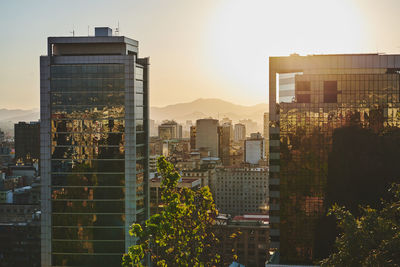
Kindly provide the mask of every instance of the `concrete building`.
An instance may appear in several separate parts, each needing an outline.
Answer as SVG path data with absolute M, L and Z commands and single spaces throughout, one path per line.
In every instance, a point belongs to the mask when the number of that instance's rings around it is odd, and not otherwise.
M 238 123 L 234 125 L 234 140 L 235 142 L 239 142 L 245 140 L 246 138 L 246 129 L 245 125 L 241 123 Z
M 16 205 L 0 205 L 0 232 L 0 266 L 28 266 L 37 267 L 41 266 L 41 261 L 40 254 L 41 250 L 40 227 L 40 211 L 38 211 L 38 206 L 28 205 Z
M 200 119 L 196 121 L 196 149 L 203 149 L 208 151 L 210 156 L 214 157 L 218 157 L 219 146 L 218 129 L 218 120 L 214 119 Z
M 268 173 L 268 169 L 264 168 L 237 168 L 221 167 L 216 169 L 216 175 L 211 177 L 210 182 L 210 188 L 215 200 L 216 206 L 220 213 L 225 213 L 233 215 L 238 215 L 248 213 L 261 213 L 266 214 L 268 210 L 269 192 L 268 188 L 269 182 Z
M 251 164 L 255 165 L 259 164 L 260 161 L 265 159 L 265 140 L 261 135 L 260 133 L 252 133 L 250 137 L 246 140 L 245 141 L 245 162 Z
M 182 125 L 181 125 L 174 121 L 165 121 L 160 125 L 158 127 L 158 135 L 161 140 L 181 139 L 182 137 Z
M 15 153 L 15 160 L 21 160 L 24 162 L 31 162 L 36 161 L 40 159 L 40 122 L 32 122 L 28 123 L 24 122 L 19 122 L 18 124 L 14 124 Z
M 269 74 L 270 158 L 270 198 L 271 247 L 279 249 L 281 263 L 311 264 L 327 254 L 319 244 L 322 233 L 326 234 L 328 228 L 317 228 L 326 215 L 327 208 L 335 202 L 357 212 L 359 204 L 379 205 L 379 199 L 384 193 L 389 183 L 398 181 L 398 164 L 392 161 L 398 154 L 399 138 L 400 121 L 398 114 L 399 107 L 400 55 L 370 54 L 311 55 L 307 56 L 292 55 L 288 57 L 269 57 Z M 328 238 L 322 236 L 324 247 Z
M 245 215 L 236 216 L 232 219 L 228 218 L 223 218 L 224 215 L 219 216 L 217 220 L 219 224 L 216 227 L 222 228 L 220 239 L 222 244 L 225 258 L 228 258 L 232 256 L 232 249 L 234 249 L 235 253 L 239 258 L 235 261 L 241 264 L 241 266 L 260 267 L 264 267 L 266 262 L 269 258 L 269 216 L 265 214 L 243 214 Z M 233 239 L 231 237 L 232 234 L 237 234 L 237 238 Z
M 41 96 L 41 183 L 42 187 L 41 216 L 41 266 L 120 266 L 122 256 L 135 241 L 129 234 L 130 225 L 135 222 L 143 222 L 149 215 L 148 155 L 149 131 L 149 107 L 148 92 L 149 58 L 138 58 L 138 41 L 122 36 L 112 36 L 111 28 L 95 28 L 95 36 L 75 37 L 49 37 L 47 55 L 40 58 Z
M 210 168 L 212 169 L 207 168 L 203 168 L 202 166 L 198 169 L 189 169 L 191 170 L 185 169 L 187 170 L 182 170 L 182 175 L 181 173 L 182 178 L 193 178 L 200 179 L 202 188 L 203 187 L 205 186 L 209 186 L 211 180 L 213 180 L 215 176 L 215 168 Z

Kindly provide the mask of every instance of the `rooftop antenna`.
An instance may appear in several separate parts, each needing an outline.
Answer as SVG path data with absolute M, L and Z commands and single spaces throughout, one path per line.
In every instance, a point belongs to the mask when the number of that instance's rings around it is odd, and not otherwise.
M 75 36 L 74 25 L 73 25 L 72 29 L 73 28 L 71 32 L 69 33 L 72 33 L 73 38 Z
M 87 29 L 88 36 L 90 36 L 89 33 L 89 26 L 88 24 Z
M 115 30 L 115 34 L 118 36 L 120 32 L 119 22 L 118 20 L 118 24 L 116 29 Z

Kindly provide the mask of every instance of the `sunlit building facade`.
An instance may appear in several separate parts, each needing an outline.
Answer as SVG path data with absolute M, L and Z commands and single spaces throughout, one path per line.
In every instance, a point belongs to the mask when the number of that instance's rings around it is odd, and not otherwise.
M 138 58 L 138 42 L 123 36 L 112 36 L 110 28 L 96 28 L 96 36 L 88 37 L 48 37 L 48 55 L 40 57 L 41 85 L 41 149 L 42 219 L 41 232 L 42 240 L 41 251 L 42 266 L 120 266 L 122 254 L 135 242 L 129 234 L 130 225 L 135 222 L 142 222 L 149 215 L 148 156 L 148 58 Z
M 271 248 L 279 248 L 282 263 L 312 263 L 316 258 L 315 253 L 318 236 L 324 233 L 317 230 L 318 221 L 325 216 L 328 208 L 327 193 L 330 189 L 334 170 L 331 156 L 337 152 L 335 145 L 343 141 L 337 138 L 338 130 L 353 127 L 381 136 L 400 126 L 399 84 L 400 80 L 400 55 L 356 54 L 354 55 L 326 55 L 275 57 L 269 58 L 269 72 L 270 126 L 269 130 L 270 148 L 270 198 Z M 341 156 L 349 155 L 345 148 Z M 366 161 L 372 155 L 364 154 Z M 344 163 L 348 165 L 355 164 L 349 161 Z M 364 186 L 361 180 L 358 186 Z M 354 175 L 361 170 L 355 170 Z

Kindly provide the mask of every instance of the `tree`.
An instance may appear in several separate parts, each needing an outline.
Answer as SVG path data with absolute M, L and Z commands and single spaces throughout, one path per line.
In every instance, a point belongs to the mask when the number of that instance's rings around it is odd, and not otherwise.
M 214 224 L 217 212 L 211 193 L 208 187 L 203 187 L 197 190 L 193 190 L 189 188 L 178 188 L 177 186 L 180 176 L 171 163 L 170 163 L 163 157 L 158 158 L 158 170 L 162 177 L 161 194 L 161 200 L 164 205 L 163 210 L 158 214 L 153 215 L 142 225 L 136 223 L 131 226 L 130 234 L 136 238 L 136 245 L 129 248 L 128 254 L 124 255 L 122 266 L 143 266 L 143 261 L 146 255 L 150 255 L 152 262 L 158 266 L 212 266 L 220 263 L 221 257 L 218 252 L 218 247 L 219 241 L 214 232 Z
M 334 215 L 338 221 L 338 226 L 342 232 L 336 239 L 335 243 L 336 251 L 327 258 L 321 262 L 321 266 L 400 266 L 400 184 L 393 184 L 389 190 L 391 194 L 391 199 L 387 201 L 382 200 L 382 210 L 374 209 L 369 206 L 361 207 L 361 215 L 358 219 L 350 213 L 346 208 L 335 205 L 329 211 L 328 215 Z

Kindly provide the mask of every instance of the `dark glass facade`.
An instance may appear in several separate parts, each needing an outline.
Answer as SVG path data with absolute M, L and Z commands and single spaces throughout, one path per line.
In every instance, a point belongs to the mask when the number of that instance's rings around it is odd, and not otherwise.
M 357 179 L 357 185 L 345 188 L 345 182 L 341 177 L 345 171 L 338 172 L 338 158 L 346 158 L 347 162 L 339 167 L 343 170 L 352 170 L 345 176 L 349 181 L 364 171 L 357 164 L 375 155 L 356 153 L 363 147 L 369 146 L 373 136 L 384 136 L 400 128 L 400 113 L 399 92 L 400 75 L 395 67 L 379 63 L 380 55 L 319 56 L 274 58 L 270 58 L 270 110 L 272 114 L 270 122 L 270 153 L 271 239 L 272 247 L 279 248 L 282 263 L 311 263 L 318 259 L 317 250 L 324 232 L 333 230 L 321 227 L 321 221 L 325 220 L 327 209 L 335 202 L 350 205 L 348 200 L 342 202 L 341 196 L 350 191 L 350 198 L 359 203 L 370 203 L 363 194 L 367 187 L 367 176 L 364 182 Z M 360 137 L 359 131 L 367 132 L 370 139 L 364 138 L 363 142 L 359 142 L 360 147 L 348 146 L 338 153 L 338 148 L 342 148 L 346 138 L 355 132 Z M 279 79 L 279 73 L 294 73 L 293 90 L 289 90 L 286 85 L 271 86 L 275 82 Z M 387 171 L 375 174 L 372 184 L 383 187 L 395 176 Z M 377 168 L 377 161 L 369 163 L 371 169 Z M 370 58 L 378 61 L 377 65 L 367 63 Z M 346 165 L 359 167 L 346 169 Z M 339 134 L 344 130 L 348 131 L 346 135 Z
M 132 243 L 133 238 L 127 235 L 130 225 L 136 221 L 143 221 L 148 215 L 148 185 L 146 181 L 148 164 L 147 97 L 146 78 L 148 65 L 139 63 L 134 55 L 127 55 L 123 57 L 108 59 L 93 57 L 74 59 L 69 62 L 62 57 L 53 59 L 49 67 L 50 75 L 49 91 L 50 119 L 50 162 L 49 166 L 50 176 L 50 216 L 49 220 L 51 227 L 51 266 L 120 266 L 122 255 Z

